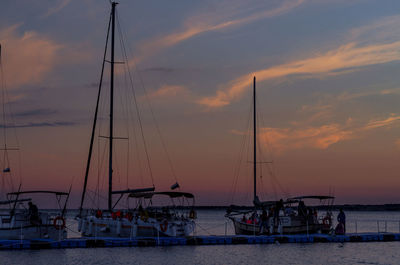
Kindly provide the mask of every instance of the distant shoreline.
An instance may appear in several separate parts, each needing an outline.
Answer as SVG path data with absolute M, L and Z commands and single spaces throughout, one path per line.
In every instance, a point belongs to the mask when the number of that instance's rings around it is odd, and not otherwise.
M 345 211 L 400 211 L 400 204 L 387 204 L 373 205 L 351 204 L 344 204 L 340 205 L 331 205 L 333 206 L 319 205 L 315 206 L 315 205 L 309 206 L 318 210 L 327 210 L 338 211 L 342 208 Z M 231 206 L 211 206 L 194 206 L 193 208 L 196 210 L 226 210 Z M 234 210 L 251 210 L 255 208 L 252 206 L 240 205 L 242 206 L 235 205 Z M 176 208 L 181 209 L 193 209 L 190 207 L 184 207 L 176 206 Z M 67 211 L 79 211 L 79 209 L 67 209 Z M 45 208 L 43 210 L 47 210 L 51 211 L 56 209 L 49 209 Z M 9 209 L 0 209 L 3 210 L 7 211 Z M 114 209 L 115 212 L 120 209 Z M 119 210 L 125 210 L 124 208 Z M 162 208 L 160 207 L 154 207 L 157 208 Z
M 387 204 L 373 205 L 351 204 L 345 204 L 341 205 L 337 205 L 327 206 L 322 205 L 316 206 L 312 206 L 310 207 L 315 208 L 321 210 L 331 210 L 338 211 L 342 208 L 345 211 L 400 211 L 400 204 Z M 195 206 L 194 208 L 198 210 L 225 210 L 229 208 L 229 206 Z M 235 206 L 235 209 L 244 210 L 250 210 L 254 208 L 251 206 Z

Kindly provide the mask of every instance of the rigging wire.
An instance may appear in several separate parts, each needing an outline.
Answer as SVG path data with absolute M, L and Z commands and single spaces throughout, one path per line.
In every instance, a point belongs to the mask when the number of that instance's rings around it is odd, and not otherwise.
M 15 148 L 11 148 L 18 150 L 19 144 L 18 137 L 16 131 L 16 125 L 14 118 L 12 114 L 11 108 L 9 105 L 9 117 L 12 121 L 8 127 L 8 122 L 6 118 L 6 105 L 8 102 L 9 96 L 8 94 L 4 72 L 1 55 L 1 44 L 0 47 L 0 64 L 1 86 L 2 100 L 3 134 L 4 147 L 3 154 L 3 167 L 1 171 L 2 184 L 3 192 L 5 192 L 5 186 L 8 185 L 14 191 L 14 173 L 13 175 L 14 168 L 11 170 L 9 154 L 8 151 L 11 150 L 7 144 L 8 139 L 7 134 L 7 128 L 14 128 L 14 134 L 17 146 Z M 21 181 L 21 155 L 18 151 L 18 161 L 19 176 Z
M 124 41 L 122 41 L 123 46 L 122 53 L 126 62 L 126 66 L 131 84 L 131 89 L 132 89 L 135 106 L 136 112 L 137 112 L 140 129 L 141 134 L 143 143 L 144 144 L 147 163 L 149 168 L 149 171 L 153 186 L 154 186 L 154 179 L 150 161 L 150 159 L 147 146 L 142 123 L 140 113 L 137 102 L 136 94 L 134 89 L 133 86 L 133 81 L 132 76 L 129 69 L 129 61 L 126 53 L 126 49 L 124 43 Z M 122 40 L 124 40 L 120 25 L 118 13 L 116 11 L 117 28 Z
M 242 148 L 246 148 L 246 154 L 247 162 L 249 162 L 254 159 L 251 154 L 250 149 L 252 145 L 250 136 L 252 129 L 256 130 L 257 134 L 263 133 L 262 142 L 260 137 L 258 137 L 257 146 L 257 153 L 259 156 L 261 162 L 256 161 L 258 170 L 257 183 L 261 185 L 262 189 L 261 193 L 267 198 L 267 190 L 265 186 L 266 182 L 263 180 L 264 170 L 265 169 L 263 165 L 266 164 L 267 173 L 270 177 L 271 187 L 274 197 L 277 201 L 278 196 L 277 187 L 282 192 L 285 197 L 290 197 L 289 192 L 281 185 L 276 176 L 276 167 L 274 166 L 274 162 L 272 150 L 272 147 L 269 140 L 267 131 L 262 130 L 264 122 L 264 118 L 261 112 L 256 113 L 257 118 L 260 122 L 257 123 L 257 128 L 254 128 L 250 125 L 252 110 L 251 106 L 250 109 L 247 122 L 247 131 L 244 136 L 246 143 L 242 142 L 239 153 L 239 157 L 236 162 L 234 172 L 234 177 L 232 185 L 231 202 L 232 202 L 235 196 L 238 183 L 238 178 L 240 174 L 242 157 L 244 152 Z M 264 142 L 266 146 L 269 151 L 268 153 L 270 158 L 268 161 L 262 147 L 265 146 L 261 143 Z M 250 183 L 248 180 L 246 183 L 247 185 L 246 190 L 250 191 Z M 249 169 L 249 163 L 247 163 L 246 172 L 251 172 L 247 169 Z M 249 192 L 246 195 L 246 201 L 249 196 Z M 260 100 L 256 99 L 256 104 L 258 104 Z
M 251 117 L 251 112 L 252 110 L 250 106 L 248 113 L 247 126 L 247 130 L 242 136 L 241 143 L 239 151 L 239 154 L 236 161 L 234 169 L 234 179 L 231 186 L 231 192 L 230 203 L 232 204 L 235 197 L 236 193 L 237 184 L 241 169 L 243 161 L 243 158 L 244 150 L 248 148 L 246 148 L 246 141 L 248 137 L 249 130 Z
M 176 182 L 178 183 L 176 172 L 173 165 L 171 157 L 166 146 L 166 144 L 155 115 L 153 108 L 149 99 L 149 98 L 146 87 L 145 87 L 143 79 L 139 71 L 137 71 L 137 66 L 135 61 L 134 56 L 132 56 L 132 61 L 133 65 L 136 70 L 141 85 L 144 92 L 145 98 L 147 103 L 150 110 L 151 116 L 156 128 L 156 130 L 160 138 L 163 150 L 167 158 L 170 169 L 173 176 Z M 127 59 L 125 45 L 124 47 L 124 55 L 126 59 L 127 63 L 127 68 L 130 75 L 129 66 L 129 60 Z M 117 24 L 120 31 L 121 31 L 120 22 L 118 15 L 117 16 Z M 129 47 L 128 47 L 130 54 L 134 55 L 133 54 Z M 124 34 L 120 33 L 123 38 Z

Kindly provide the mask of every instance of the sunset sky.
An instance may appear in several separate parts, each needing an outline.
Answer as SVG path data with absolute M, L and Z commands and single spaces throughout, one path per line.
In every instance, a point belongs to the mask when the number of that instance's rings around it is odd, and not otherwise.
M 396 0 L 352 0 L 194 1 L 142 1 L 120 0 L 117 11 L 130 61 L 124 65 L 116 65 L 120 85 L 125 81 L 121 70 L 126 66 L 132 70 L 138 105 L 141 110 L 153 177 L 138 176 L 133 163 L 128 182 L 122 177 L 115 178 L 115 189 L 146 187 L 154 183 L 158 190 L 168 189 L 175 181 L 148 107 L 142 84 L 145 88 L 181 189 L 195 194 L 197 205 L 251 204 L 251 156 L 242 160 L 243 164 L 233 197 L 232 189 L 243 137 L 246 133 L 251 101 L 252 76 L 256 75 L 260 121 L 260 146 L 274 173 L 273 177 L 264 168 L 258 181 L 261 199 L 268 200 L 290 195 L 334 194 L 338 203 L 400 203 L 400 38 L 400 2 Z M 77 207 L 83 181 L 110 8 L 109 0 L 60 0 L 54 1 L 4 0 L 0 9 L 0 43 L 2 47 L 2 60 L 9 97 L 8 105 L 14 116 L 21 156 L 22 184 L 24 189 L 49 189 L 66 190 L 73 183 L 72 207 Z M 115 149 L 123 149 L 123 144 L 118 142 Z M 98 177 L 95 173 L 91 178 L 92 185 Z M 123 176 L 122 169 L 114 173 Z

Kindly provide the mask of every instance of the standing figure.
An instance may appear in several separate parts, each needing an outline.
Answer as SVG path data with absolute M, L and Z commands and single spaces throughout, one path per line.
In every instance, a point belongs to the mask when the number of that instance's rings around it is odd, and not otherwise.
M 40 224 L 39 219 L 39 215 L 37 206 L 31 202 L 28 203 L 29 207 L 28 212 L 30 220 L 30 221 L 33 225 L 37 225 Z
M 345 213 L 344 213 L 342 208 L 341 208 L 339 213 L 337 217 L 338 224 L 336 228 L 336 233 L 339 234 L 345 234 L 346 232 L 346 218 Z

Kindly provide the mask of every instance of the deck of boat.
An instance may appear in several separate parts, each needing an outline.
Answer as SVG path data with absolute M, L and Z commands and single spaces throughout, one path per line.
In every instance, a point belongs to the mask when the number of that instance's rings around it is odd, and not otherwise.
M 200 245 L 221 245 L 244 244 L 261 244 L 294 243 L 318 243 L 341 242 L 381 242 L 400 241 L 400 233 L 356 233 L 358 234 L 335 235 L 314 234 L 304 235 L 282 235 L 260 236 L 243 236 L 239 235 L 217 236 L 203 236 L 181 237 L 147 237 L 125 238 L 73 238 L 57 241 L 45 239 L 31 240 L 0 240 L 0 249 L 41 249 L 74 248 L 118 247 L 136 247 L 155 246 Z

